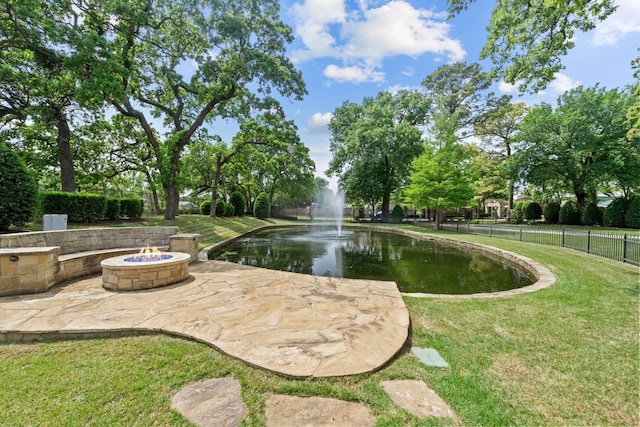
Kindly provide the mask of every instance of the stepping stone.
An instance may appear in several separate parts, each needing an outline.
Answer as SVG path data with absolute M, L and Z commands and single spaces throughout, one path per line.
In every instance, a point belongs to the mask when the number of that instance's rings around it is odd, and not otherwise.
M 412 351 L 421 362 L 427 366 L 438 367 L 442 367 L 444 368 L 449 367 L 448 363 L 443 359 L 435 349 L 430 348 L 426 348 L 412 347 Z
M 366 427 L 373 426 L 376 420 L 370 409 L 362 404 L 334 399 L 317 397 L 300 397 L 284 395 L 272 395 L 265 402 L 266 427 L 329 427 Z
M 179 391 L 172 399 L 172 408 L 179 412 L 192 423 L 202 427 L 235 427 L 241 422 L 247 411 L 246 407 L 241 398 L 241 389 L 240 384 L 236 379 L 227 377 L 189 384 Z
M 429 417 L 456 418 L 455 414 L 445 402 L 431 389 L 422 381 L 415 380 L 395 380 L 391 381 L 384 381 L 380 383 L 383 388 L 395 403 L 414 415 L 422 418 Z

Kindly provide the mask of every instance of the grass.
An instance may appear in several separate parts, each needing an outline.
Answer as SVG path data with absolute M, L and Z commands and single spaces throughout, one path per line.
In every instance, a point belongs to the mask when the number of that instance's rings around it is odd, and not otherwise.
M 189 425 L 185 419 L 170 409 L 170 398 L 182 387 L 191 382 L 229 375 L 239 380 L 249 412 L 242 425 L 265 425 L 264 402 L 271 393 L 329 397 L 365 403 L 376 414 L 378 426 L 446 426 L 454 422 L 434 418 L 418 419 L 395 405 L 378 384 L 387 379 L 422 379 L 453 407 L 463 425 L 640 425 L 640 326 L 638 315 L 640 285 L 639 268 L 570 250 L 472 235 L 440 233 L 447 237 L 495 246 L 523 254 L 548 266 L 559 279 L 548 289 L 515 297 L 481 300 L 405 299 L 412 321 L 410 339 L 397 357 L 377 373 L 339 378 L 293 380 L 250 367 L 200 343 L 159 335 L 100 340 L 66 341 L 42 344 L 0 345 L 0 425 Z M 204 216 L 182 215 L 174 222 L 183 233 L 200 232 L 202 246 L 265 223 L 252 218 L 211 220 Z M 424 367 L 410 352 L 410 346 L 435 347 L 451 366 L 446 369 Z M 159 218 L 146 219 L 145 225 L 168 224 Z M 426 229 L 407 227 L 424 233 Z

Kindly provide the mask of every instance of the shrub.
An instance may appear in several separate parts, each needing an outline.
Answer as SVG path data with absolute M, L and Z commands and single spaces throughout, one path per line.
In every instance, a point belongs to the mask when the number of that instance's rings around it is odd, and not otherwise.
M 254 203 L 254 213 L 255 217 L 261 219 L 265 219 L 269 217 L 269 212 L 270 208 L 267 194 L 265 192 L 261 192 L 257 197 Z
M 623 198 L 615 198 L 609 205 L 605 211 L 603 218 L 603 225 L 610 227 L 625 227 L 625 216 L 630 204 L 630 200 Z
M 537 202 L 529 201 L 524 204 L 523 209 L 524 218 L 528 220 L 537 220 L 541 219 L 542 215 L 542 207 Z
M 86 193 L 56 192 L 49 191 L 39 193 L 39 210 L 41 214 L 67 214 L 69 221 L 80 222 L 93 222 L 101 219 L 106 218 L 107 208 L 107 197 L 102 195 Z M 119 205 L 122 212 L 122 200 Z
M 602 223 L 602 219 L 600 211 L 596 203 L 588 203 L 582 213 L 581 220 L 584 225 L 589 226 L 598 225 Z
M 20 157 L 5 143 L 0 142 L 0 169 L 2 172 L 2 178 L 0 181 L 0 230 L 6 230 L 12 225 L 17 227 L 21 227 L 25 224 L 33 220 L 37 198 L 37 192 L 35 180 Z
M 513 209 L 512 210 L 510 218 L 510 223 L 513 224 L 522 224 L 524 219 L 524 215 L 521 206 L 521 204 L 515 204 Z
M 392 222 L 401 222 L 404 217 L 404 212 L 401 206 L 399 205 L 395 205 L 391 213 Z
M 107 203 L 105 215 L 105 218 L 109 220 L 116 220 L 120 219 L 120 213 L 121 209 L 120 204 L 120 199 L 109 197 L 107 197 Z
M 230 203 L 225 202 L 223 212 L 224 210 L 224 216 L 233 216 L 235 211 L 234 205 L 229 202 Z
M 631 200 L 627 211 L 625 215 L 625 225 L 630 228 L 640 228 L 640 196 L 634 196 Z
M 559 221 L 560 204 L 556 202 L 550 202 L 545 206 L 544 211 L 544 219 L 547 224 L 557 224 Z
M 230 202 L 234 209 L 234 214 L 238 216 L 243 216 L 245 212 L 246 208 L 246 204 L 244 196 L 239 192 L 236 191 L 231 194 L 230 198 Z
M 225 211 L 225 201 L 221 199 L 216 199 L 215 210 L 216 217 L 217 216 L 226 216 Z
M 212 203 L 210 200 L 206 200 L 202 202 L 201 202 L 199 206 L 200 213 L 203 215 L 210 215 Z
M 581 213 L 579 205 L 574 201 L 571 200 L 564 203 L 561 207 L 559 214 L 559 221 L 561 224 L 572 225 L 581 225 Z
M 121 215 L 130 219 L 140 219 L 144 211 L 144 203 L 142 199 L 136 198 L 123 198 L 120 203 Z

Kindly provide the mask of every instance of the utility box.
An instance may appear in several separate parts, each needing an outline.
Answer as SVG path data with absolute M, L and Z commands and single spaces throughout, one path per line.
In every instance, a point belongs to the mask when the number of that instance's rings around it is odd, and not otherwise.
M 43 231 L 60 230 L 67 230 L 67 222 L 68 218 L 67 214 L 47 214 L 43 216 Z

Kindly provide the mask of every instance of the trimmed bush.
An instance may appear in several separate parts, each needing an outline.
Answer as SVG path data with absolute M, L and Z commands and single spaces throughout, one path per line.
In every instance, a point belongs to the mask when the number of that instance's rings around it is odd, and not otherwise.
M 527 220 L 531 220 L 533 221 L 541 219 L 542 215 L 542 207 L 537 202 L 529 201 L 524 204 L 523 209 L 524 218 Z
M 581 225 L 581 213 L 579 205 L 574 201 L 571 200 L 564 203 L 561 207 L 559 215 L 559 220 L 560 224 L 571 225 Z
M 120 219 L 120 209 L 121 211 L 120 203 L 120 199 L 109 197 L 107 199 L 107 205 L 105 215 L 106 220 L 116 220 Z
M 395 205 L 391 213 L 391 222 L 396 223 L 400 223 L 404 217 L 404 212 L 401 206 L 399 205 Z
M 254 217 L 261 219 L 265 219 L 269 217 L 269 212 L 270 210 L 268 197 L 265 192 L 261 192 L 255 200 L 254 205 Z
M 599 225 L 602 224 L 602 219 L 600 211 L 596 203 L 590 203 L 586 205 L 581 217 L 582 223 L 587 226 Z
M 2 171 L 2 178 L 0 181 L 0 230 L 8 230 L 10 226 L 21 227 L 33 220 L 37 199 L 37 192 L 35 180 L 20 157 L 5 143 L 0 142 L 0 171 Z
M 134 198 L 122 198 L 120 205 L 121 211 L 121 215 L 130 219 L 140 219 L 144 211 L 144 203 L 142 199 Z
M 246 202 L 244 197 L 241 193 L 236 191 L 231 194 L 230 199 L 230 203 L 234 209 L 234 214 L 238 216 L 243 216 L 246 210 Z
M 636 196 L 632 198 L 627 211 L 625 215 L 625 225 L 630 228 L 640 228 L 640 196 Z
M 107 197 L 102 195 L 86 193 L 59 192 L 45 191 L 38 194 L 39 202 L 39 210 L 41 214 L 67 214 L 69 221 L 78 222 L 94 222 L 106 218 L 107 208 Z M 122 201 L 120 201 L 120 209 L 122 213 Z
M 524 215 L 521 206 L 520 202 L 516 204 L 515 204 L 513 209 L 512 210 L 510 218 L 510 223 L 513 224 L 522 224 L 524 221 Z
M 224 216 L 233 216 L 235 211 L 234 205 L 230 203 L 225 202 L 224 205 Z
M 544 211 L 544 219 L 547 224 L 558 224 L 559 220 L 560 204 L 556 202 L 550 202 L 545 206 Z
M 201 202 L 199 206 L 199 210 L 202 215 L 210 215 L 212 203 L 210 200 L 206 200 L 202 202 Z
M 220 199 L 216 199 L 215 212 L 216 216 L 226 216 L 225 210 L 225 206 L 226 202 L 224 200 Z
M 625 216 L 630 204 L 630 200 L 623 198 L 616 198 L 610 203 L 605 212 L 603 216 L 603 224 L 608 227 L 625 227 Z

